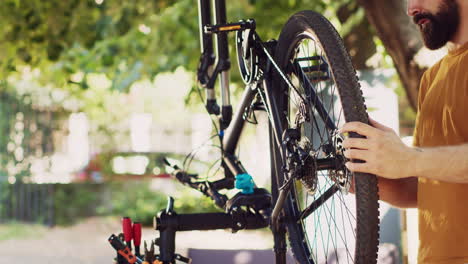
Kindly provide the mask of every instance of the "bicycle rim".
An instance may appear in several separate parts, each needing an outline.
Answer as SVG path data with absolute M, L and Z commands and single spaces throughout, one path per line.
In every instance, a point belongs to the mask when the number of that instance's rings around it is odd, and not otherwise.
M 290 19 L 281 33 L 275 55 L 276 61 L 290 80 L 292 87 L 285 82 L 279 74 L 275 74 L 275 94 L 283 119 L 283 128 L 299 128 L 300 134 L 299 146 L 310 154 L 308 168 L 317 168 L 316 161 L 338 156 L 336 129 L 349 121 L 368 122 L 363 99 L 354 70 L 338 35 L 327 20 L 315 12 L 305 11 L 295 15 Z M 336 165 L 341 169 L 310 170 L 299 180 L 295 180 L 284 210 L 287 230 L 291 248 L 298 263 L 375 263 L 378 243 L 378 196 L 375 176 L 359 174 L 354 175 L 342 166 Z M 280 170 L 285 162 L 277 156 L 274 166 L 279 183 L 285 180 Z M 297 122 L 300 108 L 306 108 L 309 115 L 309 121 Z M 346 194 L 347 186 L 354 176 L 356 195 Z M 306 209 L 310 209 L 312 204 L 321 204 L 303 219 L 299 219 Z

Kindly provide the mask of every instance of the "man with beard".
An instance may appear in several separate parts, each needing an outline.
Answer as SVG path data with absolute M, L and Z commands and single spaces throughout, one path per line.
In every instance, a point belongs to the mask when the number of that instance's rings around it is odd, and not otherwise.
M 468 0 L 408 0 L 407 11 L 421 31 L 425 45 L 430 49 L 438 49 L 450 42 L 449 52 L 445 57 L 424 73 L 420 85 L 418 104 L 418 112 L 414 136 L 414 148 L 406 147 L 394 131 L 371 119 L 371 126 L 357 122 L 349 122 L 341 128 L 340 133 L 356 132 L 366 137 L 362 139 L 346 138 L 343 143 L 346 157 L 350 159 L 346 164 L 349 170 L 356 172 L 364 172 L 378 175 L 379 192 L 381 199 L 399 207 L 419 207 L 419 232 L 420 236 L 419 263 L 468 263 L 468 123 Z

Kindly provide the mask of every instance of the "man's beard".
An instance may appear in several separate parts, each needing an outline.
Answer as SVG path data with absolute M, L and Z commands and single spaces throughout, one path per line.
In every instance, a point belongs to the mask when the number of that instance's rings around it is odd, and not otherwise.
M 453 38 L 458 29 L 460 21 L 460 17 L 459 8 L 455 0 L 443 0 L 440 6 L 439 10 L 435 15 L 428 13 L 421 13 L 414 16 L 413 20 L 419 27 L 426 47 L 432 50 L 438 49 L 442 47 L 449 41 Z M 430 20 L 426 23 L 420 26 L 418 23 L 421 19 L 425 19 Z

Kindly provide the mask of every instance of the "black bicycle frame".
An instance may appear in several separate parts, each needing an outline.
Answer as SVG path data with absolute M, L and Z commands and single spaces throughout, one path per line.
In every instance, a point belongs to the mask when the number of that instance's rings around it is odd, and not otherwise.
M 271 75 L 273 70 L 277 71 L 291 88 L 294 88 L 274 60 L 272 54 L 273 47 L 268 43 L 261 42 L 260 37 L 255 33 L 255 49 L 261 63 L 261 75 L 255 80 L 246 86 L 236 112 L 233 116 L 229 95 L 229 74 L 230 64 L 227 37 L 227 32 L 238 30 L 253 25 L 243 22 L 226 24 L 226 0 L 213 0 L 215 25 L 212 24 L 211 3 L 207 0 L 198 0 L 201 55 L 197 76 L 200 83 L 206 90 L 206 107 L 210 114 L 221 115 L 220 122 L 220 138 L 222 142 L 222 165 L 225 171 L 225 178 L 204 185 L 208 190 L 201 191 L 215 200 L 220 200 L 218 190 L 234 188 L 234 176 L 247 172 L 235 154 L 236 148 L 246 121 L 246 114 L 250 111 L 257 94 L 263 103 L 268 114 L 270 131 L 270 148 L 278 145 L 276 149 L 284 161 L 286 153 L 282 140 L 284 127 L 274 95 Z M 179 231 L 220 229 L 231 228 L 236 231 L 242 229 L 256 229 L 270 226 L 274 234 L 276 264 L 286 264 L 286 258 L 285 225 L 278 220 L 288 194 L 291 181 L 279 182 L 277 173 L 287 173 L 282 171 L 276 171 L 272 178 L 272 210 L 268 215 L 248 212 L 235 213 L 175 214 L 172 209 L 173 200 L 169 203 L 168 208 L 160 213 L 155 219 L 155 229 L 160 230 L 160 260 L 165 264 L 174 262 L 175 232 Z M 218 76 L 221 89 L 222 105 L 221 110 L 216 101 L 214 87 Z M 316 109 L 324 109 L 320 100 L 314 100 Z M 321 168 L 326 169 L 335 163 L 325 161 Z M 216 34 L 216 51 L 214 53 L 213 34 Z M 200 185 L 196 183 L 188 186 L 200 189 Z M 308 208 L 304 215 L 316 208 Z M 326 113 L 322 110 L 321 115 L 327 119 Z M 317 95 L 313 94 L 311 99 L 317 99 Z M 283 179 L 289 179 L 289 175 L 284 175 Z
M 199 12 L 199 18 L 200 40 L 202 56 L 198 74 L 200 83 L 205 87 L 207 96 L 207 108 L 209 113 L 213 114 L 213 103 L 216 102 L 214 87 L 215 82 L 218 76 L 220 77 L 220 83 L 222 102 L 220 126 L 222 131 L 223 153 L 223 163 L 227 177 L 232 177 L 239 174 L 247 173 L 245 169 L 235 155 L 235 151 L 245 123 L 244 114 L 248 110 L 258 91 L 257 87 L 247 86 L 243 94 L 237 110 L 232 118 L 232 107 L 230 103 L 229 92 L 229 74 L 230 64 L 227 36 L 227 32 L 216 32 L 216 56 L 213 47 L 213 33 L 206 33 L 206 27 L 212 26 L 211 11 L 211 5 L 209 0 L 198 0 Z M 222 25 L 227 23 L 226 14 L 226 4 L 225 0 L 213 0 L 215 23 L 217 25 Z M 279 114 L 274 112 L 269 112 L 270 119 L 275 129 L 275 139 L 279 144 L 282 131 Z M 274 102 L 270 90 L 269 85 L 266 81 L 262 83 L 266 99 L 266 108 L 275 111 L 277 108 L 273 106 Z M 208 72 L 210 67 L 213 69 L 212 73 Z
M 273 48 L 267 43 L 262 42 L 260 38 L 255 32 L 255 22 L 244 21 L 228 24 L 226 17 L 226 0 L 213 0 L 215 25 L 212 25 L 210 0 L 198 0 L 200 21 L 199 25 L 202 54 L 198 71 L 199 82 L 207 89 L 207 110 L 212 115 L 217 107 L 214 89 L 214 85 L 218 76 L 221 89 L 222 107 L 220 120 L 223 160 L 222 165 L 225 170 L 225 178 L 213 183 L 214 191 L 222 189 L 232 189 L 234 185 L 234 175 L 248 173 L 234 153 L 241 136 L 244 125 L 246 121 L 245 117 L 257 95 L 261 98 L 267 112 L 271 126 L 273 140 L 279 149 L 279 153 L 284 162 L 286 155 L 286 150 L 282 141 L 283 131 L 286 127 L 283 123 L 273 93 L 274 88 L 271 79 L 273 71 L 281 76 L 290 89 L 296 89 L 273 59 Z M 254 45 L 255 53 L 259 58 L 261 74 L 246 86 L 237 110 L 231 120 L 232 112 L 229 96 L 229 73 L 230 65 L 227 35 L 228 31 L 235 31 L 245 29 L 253 30 L 255 37 Z M 333 132 L 337 129 L 318 96 L 314 91 L 313 85 L 306 76 L 303 70 L 307 71 L 311 67 L 301 68 L 296 61 L 291 65 L 300 74 L 299 78 L 304 80 L 307 99 L 301 98 L 310 103 L 324 121 L 328 130 Z M 284 176 L 285 182 L 276 182 L 280 189 L 279 193 L 273 197 L 274 209 L 271 216 L 273 226 L 276 224 L 291 185 L 290 177 L 286 171 Z M 317 160 L 318 170 L 333 169 L 336 165 L 333 159 Z M 216 56 L 213 50 L 213 34 L 216 34 Z

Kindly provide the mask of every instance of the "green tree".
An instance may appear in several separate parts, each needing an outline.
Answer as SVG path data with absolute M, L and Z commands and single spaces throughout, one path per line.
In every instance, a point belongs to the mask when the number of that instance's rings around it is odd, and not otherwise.
M 114 90 L 126 92 L 133 82 L 146 78 L 151 78 L 159 72 L 171 71 L 181 65 L 190 70 L 195 70 L 198 62 L 198 25 L 196 0 L 169 1 L 165 0 L 150 1 L 78 0 L 66 1 L 52 0 L 48 1 L 32 0 L 5 0 L 0 3 L 0 51 L 0 80 L 21 72 L 24 66 L 41 69 L 40 81 L 44 84 L 52 85 L 82 97 L 81 91 L 89 88 L 88 75 L 95 73 L 104 74 L 111 82 L 110 90 Z M 418 82 L 423 69 L 414 62 L 414 56 L 422 45 L 415 28 L 404 13 L 404 2 L 399 0 L 389 0 L 384 3 L 374 0 L 288 0 L 283 1 L 261 0 L 228 1 L 228 18 L 232 21 L 252 17 L 256 18 L 259 30 L 263 39 L 276 38 L 282 26 L 290 15 L 302 9 L 311 9 L 322 13 L 333 22 L 344 38 L 355 64 L 359 68 L 367 67 L 365 63 L 375 52 L 382 52 L 376 46 L 384 46 L 393 60 L 393 65 L 397 70 L 412 106 L 415 106 Z M 381 41 L 375 41 L 375 36 L 379 37 Z M 241 81 L 234 75 L 234 81 Z

